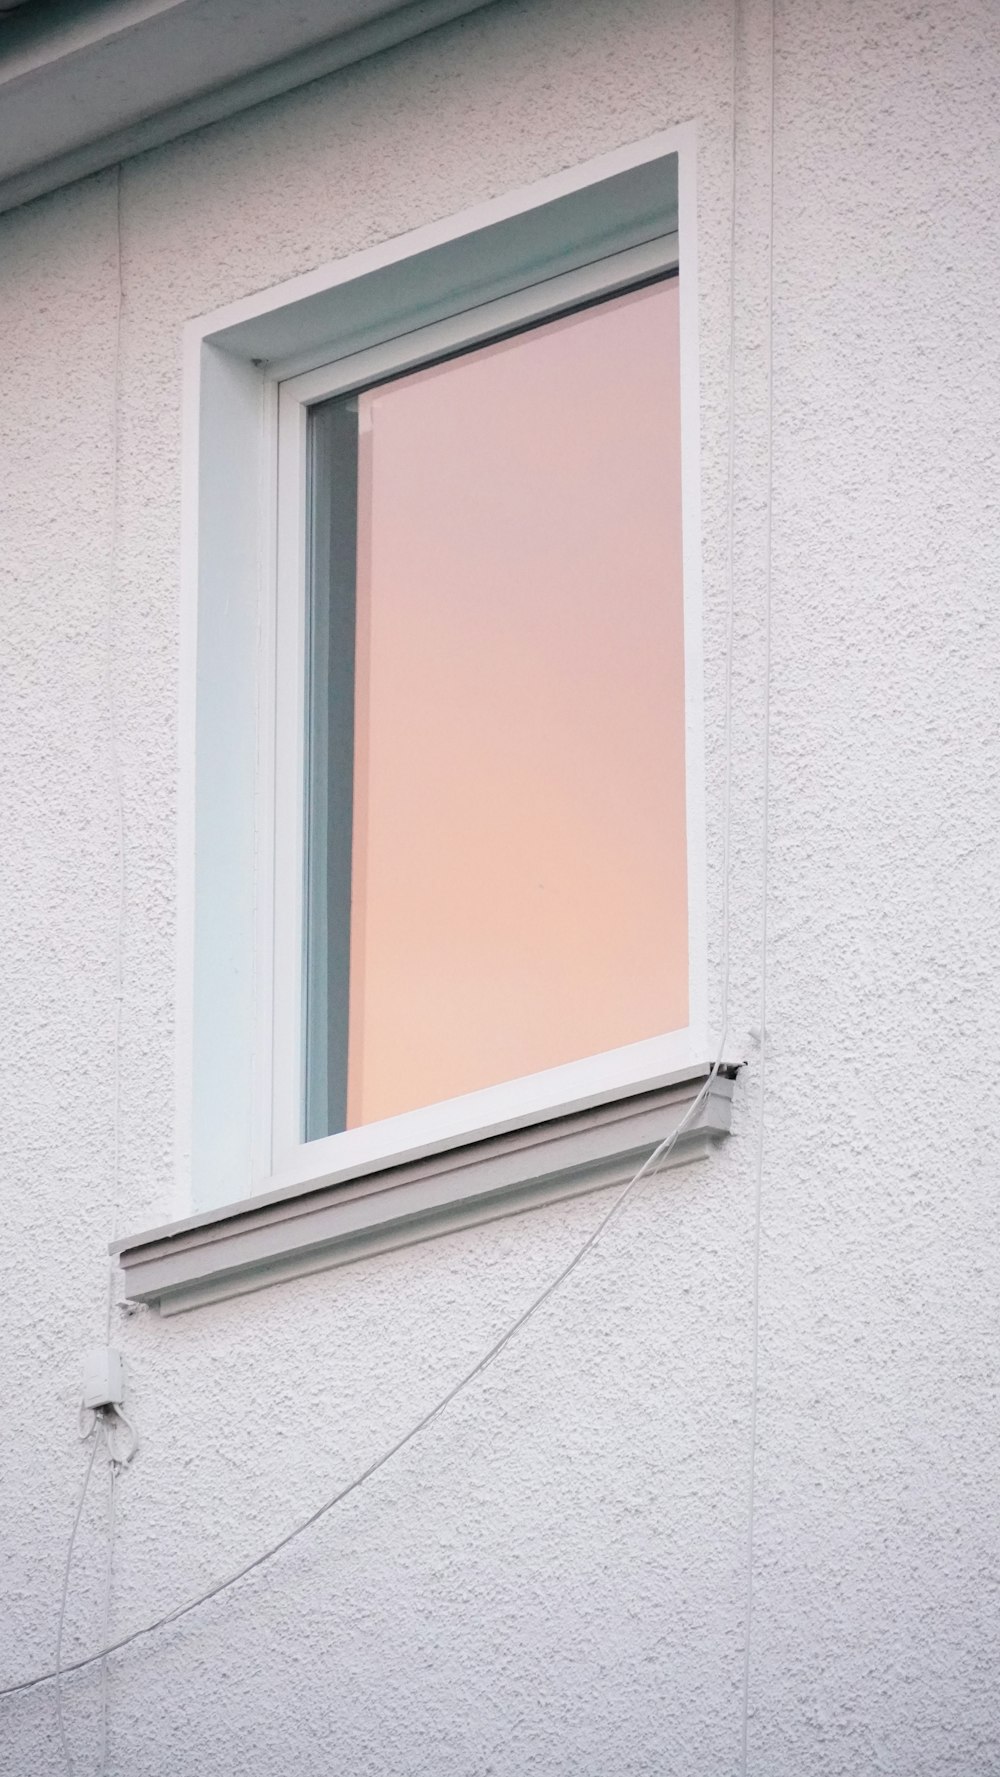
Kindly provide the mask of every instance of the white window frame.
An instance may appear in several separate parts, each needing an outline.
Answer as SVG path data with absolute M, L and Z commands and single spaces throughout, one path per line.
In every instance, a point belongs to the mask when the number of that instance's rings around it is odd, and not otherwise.
M 685 125 L 413 233 L 192 324 L 187 339 L 183 625 L 182 629 L 181 920 L 178 990 L 178 1213 L 271 1190 L 322 1185 L 670 1084 L 704 1069 L 710 1053 L 706 1019 L 706 954 L 694 131 Z M 680 287 L 683 573 L 690 1018 L 687 1028 L 317 1140 L 302 1141 L 304 774 L 305 770 L 306 438 L 308 408 L 320 401 L 679 266 Z M 423 252 L 670 154 L 678 157 L 677 230 L 560 271 L 357 350 L 316 326 L 316 301 L 379 267 L 398 267 L 402 278 Z M 212 810 L 223 811 L 226 793 L 198 755 L 218 748 L 230 705 L 216 683 L 228 661 L 213 663 L 213 610 L 229 612 L 238 581 L 246 608 L 240 672 L 253 675 L 253 735 L 247 747 L 248 694 L 228 739 L 231 781 L 249 809 L 228 884 L 211 881 Z M 252 1059 L 237 1091 L 200 1024 L 229 993 L 232 1032 L 252 1007 Z M 250 357 L 255 339 L 285 325 L 285 351 L 265 363 Z M 198 1153 L 198 1093 L 216 1132 Z M 226 952 L 226 907 L 243 934 L 239 955 Z M 223 1156 L 205 1188 L 214 1152 Z

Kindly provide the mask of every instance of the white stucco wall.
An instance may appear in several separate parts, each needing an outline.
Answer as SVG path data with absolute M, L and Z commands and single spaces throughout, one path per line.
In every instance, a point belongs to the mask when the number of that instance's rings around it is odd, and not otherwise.
M 997 919 L 998 369 L 996 298 L 1000 42 L 993 0 L 914 8 L 900 0 L 780 0 L 776 89 L 774 487 L 767 1080 L 758 1272 L 755 1211 L 758 1050 L 724 1152 L 651 1185 L 504 1360 L 393 1466 L 246 1585 L 111 1663 L 109 1773 L 137 1777 L 404 1777 L 556 1777 L 994 1773 L 1000 1764 L 996 1323 L 1000 1283 L 995 1064 L 1000 1032 Z M 479 16 L 125 166 L 122 457 L 113 648 L 126 823 L 121 1228 L 172 1214 L 174 811 L 181 325 L 194 314 L 677 121 L 699 120 L 704 539 L 713 973 L 718 984 L 726 552 L 730 8 L 710 0 L 502 0 Z M 3 846 L 3 1430 L 1 1683 L 52 1664 L 63 1556 L 85 1460 L 74 1427 L 82 1348 L 103 1337 L 111 1201 L 113 988 L 117 895 L 107 676 L 116 257 L 114 175 L 84 182 L 0 220 Z M 362 1467 L 482 1351 L 591 1227 L 600 1206 L 584 1199 L 175 1318 L 115 1315 L 143 1451 L 121 1483 L 111 1632 L 143 1623 L 251 1557 Z M 742 1042 L 756 1019 L 760 966 L 765 469 L 767 7 L 749 0 L 741 52 L 732 1029 Z M 51 1688 L 0 1703 L 0 1770 L 8 1777 L 62 1772 Z M 69 1657 L 99 1638 L 105 1497 L 97 1488 L 82 1524 L 68 1620 Z M 99 1680 L 93 1672 L 65 1687 L 77 1772 L 97 1769 Z M 747 1597 L 752 1598 L 746 1767 L 741 1762 Z M 754 1375 L 757 1445 L 752 1544 L 748 1508 Z

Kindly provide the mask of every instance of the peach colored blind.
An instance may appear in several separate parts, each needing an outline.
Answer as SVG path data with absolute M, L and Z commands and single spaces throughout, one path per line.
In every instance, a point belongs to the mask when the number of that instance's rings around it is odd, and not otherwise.
M 353 821 L 347 1051 L 347 1126 L 362 1124 L 685 1026 L 688 988 L 677 280 L 621 296 L 370 390 L 359 397 Z

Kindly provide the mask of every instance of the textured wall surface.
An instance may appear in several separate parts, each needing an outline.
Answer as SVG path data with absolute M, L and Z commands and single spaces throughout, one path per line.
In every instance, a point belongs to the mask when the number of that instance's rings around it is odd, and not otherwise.
M 775 97 L 773 504 L 766 1081 L 759 1228 L 754 1208 L 758 1132 L 766 617 L 768 9 L 747 0 L 739 52 L 731 1030 L 752 1058 L 726 1150 L 650 1185 L 505 1358 L 391 1467 L 248 1583 L 110 1663 L 108 1777 L 411 1777 L 559 1777 L 994 1773 L 1000 1765 L 996 1322 L 1000 1291 L 995 1071 L 1000 1015 L 997 883 L 998 373 L 996 298 L 1000 42 L 993 0 L 924 7 L 893 0 L 778 0 Z M 501 0 L 478 16 L 124 167 L 119 521 L 111 526 L 117 284 L 114 174 L 83 182 L 0 221 L 2 772 L 3 1358 L 1 1683 L 52 1663 L 64 1553 L 86 1458 L 74 1425 L 82 1348 L 103 1338 L 112 1201 L 112 1071 L 117 893 L 108 670 L 118 716 L 126 842 L 120 1228 L 170 1215 L 180 328 L 189 316 L 682 119 L 697 118 L 711 923 L 719 994 L 724 756 L 731 9 L 715 0 Z M 592 1227 L 599 1205 L 582 1200 L 175 1318 L 114 1312 L 143 1450 L 120 1484 L 111 1630 L 119 1634 L 198 1592 L 279 1535 L 374 1457 L 481 1352 Z M 39 1777 L 64 1771 L 50 1685 L 0 1704 L 0 1773 Z M 66 1629 L 69 1657 L 98 1644 L 106 1541 L 103 1479 L 82 1520 Z M 99 1676 L 66 1682 L 66 1725 L 78 1773 L 99 1768 Z

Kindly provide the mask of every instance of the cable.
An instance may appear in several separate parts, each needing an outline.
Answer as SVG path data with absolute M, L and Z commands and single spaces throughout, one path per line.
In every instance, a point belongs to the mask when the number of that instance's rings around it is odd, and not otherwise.
M 112 1098 L 111 1239 L 116 1237 L 120 1173 L 120 1099 L 124 929 L 126 893 L 124 815 L 114 682 L 114 644 L 120 463 L 118 414 L 120 405 L 122 317 L 124 301 L 122 265 L 122 167 L 116 167 L 115 212 L 117 293 L 114 326 L 114 364 L 111 411 L 112 459 L 111 540 L 106 618 L 105 669 L 111 775 L 117 843 L 118 887 L 113 996 L 114 1000 Z M 62 1649 L 70 1576 L 76 1539 L 99 1446 L 104 1438 L 109 1460 L 109 1514 L 101 1640 L 107 1642 L 110 1615 L 117 1469 L 134 1451 L 136 1434 L 124 1415 L 109 1410 L 128 1427 L 132 1442 L 127 1454 L 119 1457 L 113 1440 L 116 1432 L 105 1409 L 80 1415 L 84 1437 L 94 1437 L 70 1537 L 62 1583 L 54 1674 L 59 1737 L 68 1777 L 74 1777 L 74 1766 L 65 1730 L 62 1684 L 63 1673 L 77 1666 L 63 1667 Z M 108 1694 L 106 1659 L 101 1659 L 101 1746 L 99 1770 L 102 1777 L 106 1767 Z M 105 1331 L 110 1345 L 114 1295 L 114 1265 L 109 1263 Z
M 69 1585 L 74 1549 L 100 1439 L 99 1435 L 94 1435 L 89 1458 L 80 1492 L 66 1554 L 63 1577 L 59 1613 L 54 1674 L 56 1689 L 56 1705 L 59 1735 L 67 1776 L 74 1777 L 74 1767 L 66 1735 L 63 1707 L 62 1679 L 64 1671 L 74 1669 L 62 1667 L 62 1650 Z M 95 1421 L 86 1435 L 100 1432 Z
M 120 407 L 122 322 L 124 302 L 122 243 L 122 163 L 116 167 L 115 196 L 116 291 L 111 412 L 112 464 L 111 513 L 111 538 L 106 616 L 105 671 L 112 792 L 115 818 L 118 885 L 113 997 L 114 1001 L 112 1091 L 111 1239 L 116 1238 L 120 1173 L 120 1107 L 124 929 L 126 892 L 124 814 L 114 681 L 114 649 L 120 468 L 119 411 Z M 109 1534 L 105 1579 L 102 1641 L 107 1641 L 112 1573 L 116 1463 L 107 1417 L 103 1413 L 91 1414 L 84 1436 L 95 1434 L 72 1529 L 64 1571 L 58 1625 L 55 1676 L 59 1736 L 68 1777 L 73 1777 L 73 1763 L 66 1737 L 61 1683 L 64 1670 L 62 1663 L 62 1645 L 73 1551 L 101 1436 L 107 1443 L 110 1469 Z M 101 1725 L 101 1774 L 105 1769 L 107 1737 L 107 1673 L 102 1660 Z M 109 1262 L 105 1325 L 106 1343 L 110 1345 L 114 1295 L 114 1265 Z
M 85 1669 L 152 1633 L 175 1623 L 228 1590 L 267 1563 L 373 1477 L 437 1419 L 468 1386 L 489 1369 L 510 1342 L 572 1274 L 591 1251 L 642 1180 L 651 1176 L 666 1158 L 681 1135 L 694 1120 L 708 1096 L 721 1067 L 726 1037 L 724 1030 L 712 1068 L 679 1124 L 652 1152 L 615 1198 L 614 1202 L 570 1259 L 488 1349 L 421 1418 L 369 1465 L 286 1534 L 238 1570 L 194 1598 L 89 1655 L 61 1667 L 61 1675 Z M 54 1669 L 0 1689 L 0 1698 L 27 1691 L 56 1677 Z
M 118 1463 L 111 1458 L 108 1468 L 109 1491 L 108 1498 L 107 1552 L 105 1568 L 101 1636 L 102 1645 L 107 1645 L 110 1633 L 110 1621 L 116 1517 Z M 98 1770 L 98 1777 L 105 1777 L 107 1766 L 108 1732 L 108 1668 L 106 1657 L 101 1660 L 101 1687 L 100 1744 Z
M 747 1539 L 747 1587 L 744 1644 L 741 1775 L 747 1777 L 748 1761 L 750 1669 L 753 1592 L 754 1532 L 759 1367 L 759 1298 L 762 1196 L 764 1160 L 767 1033 L 767 985 L 771 676 L 773 462 L 774 452 L 773 345 L 774 285 L 776 0 L 770 0 L 770 62 L 768 140 L 768 275 L 766 353 L 767 389 L 766 498 L 765 508 L 764 643 L 762 746 L 761 921 L 759 979 L 759 1013 L 760 1051 L 759 1103 L 754 1173 L 754 1216 L 751 1322 L 751 1378 Z

